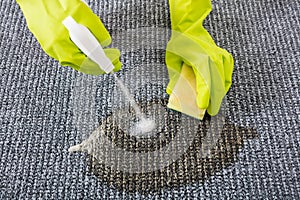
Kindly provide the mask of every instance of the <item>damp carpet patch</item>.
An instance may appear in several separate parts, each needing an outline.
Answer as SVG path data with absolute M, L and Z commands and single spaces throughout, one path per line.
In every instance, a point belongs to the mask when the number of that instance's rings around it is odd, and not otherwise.
M 162 108 L 160 113 L 162 126 L 152 138 L 137 139 L 127 134 L 112 116 L 120 116 L 128 120 L 133 111 L 128 107 L 120 94 L 113 78 L 109 75 L 93 77 L 78 73 L 67 67 L 62 67 L 42 51 L 38 43 L 26 26 L 25 20 L 15 1 L 3 0 L 0 3 L 0 43 L 0 199 L 199 199 L 259 199 L 300 199 L 300 93 L 300 61 L 300 2 L 296 0 L 284 1 L 280 0 L 250 1 L 243 0 L 227 1 L 213 1 L 213 11 L 205 21 L 205 26 L 218 45 L 232 53 L 235 59 L 235 65 L 232 87 L 227 95 L 223 118 L 214 125 L 222 127 L 218 137 L 208 155 L 203 156 L 203 144 L 207 138 L 213 119 L 208 116 L 201 122 L 184 121 L 185 116 L 165 109 L 168 97 L 165 93 L 168 77 L 164 61 L 165 47 L 170 35 L 170 26 L 168 2 L 164 0 L 112 0 L 88 1 L 90 6 L 107 27 L 113 38 L 113 46 L 121 49 L 123 68 L 117 75 L 129 88 L 134 98 L 144 112 L 153 113 L 157 107 Z M 130 154 L 112 153 L 112 147 L 98 144 L 104 144 L 102 140 L 92 144 L 93 149 L 101 152 L 100 157 L 86 152 L 68 152 L 69 147 L 78 144 L 87 139 L 100 125 L 102 136 Z M 135 156 L 139 153 L 155 152 L 168 145 L 172 147 L 172 151 L 165 155 L 157 154 L 162 164 L 167 159 L 173 161 L 157 170 L 149 157 L 137 167 Z M 183 127 L 190 133 L 194 133 L 193 137 L 178 138 L 178 130 Z M 181 152 L 175 160 L 172 155 Z M 114 168 L 107 163 L 117 163 Z M 182 152 L 184 146 L 188 147 Z

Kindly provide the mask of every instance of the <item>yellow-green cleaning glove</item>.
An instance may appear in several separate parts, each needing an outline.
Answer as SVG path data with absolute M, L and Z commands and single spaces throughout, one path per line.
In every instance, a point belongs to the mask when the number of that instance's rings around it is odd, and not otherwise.
M 170 11 L 172 27 L 172 36 L 167 46 L 166 59 L 170 80 L 167 88 L 167 92 L 170 96 L 168 107 L 179 111 L 197 118 L 202 119 L 206 110 L 212 116 L 217 114 L 221 106 L 222 100 L 230 88 L 232 81 L 232 75 L 234 62 L 232 56 L 225 50 L 218 47 L 203 26 L 203 22 L 212 9 L 210 0 L 169 0 Z M 194 90 L 187 90 L 192 93 L 183 92 L 187 85 L 194 87 Z M 197 100 L 193 99 L 195 95 Z M 192 94 L 194 91 L 197 95 Z
M 79 0 L 17 0 L 17 1 L 25 16 L 29 28 L 39 42 L 44 51 L 49 55 L 60 62 L 61 65 L 66 66 L 70 66 L 76 70 L 80 71 L 87 74 L 97 75 L 105 73 L 99 67 L 98 65 L 88 58 L 79 49 L 71 40 L 68 30 L 65 27 L 62 22 L 66 17 L 71 16 L 80 24 L 86 26 L 97 39 L 103 48 L 111 44 L 111 37 L 99 18 L 93 12 L 83 1 Z M 115 66 L 114 71 L 120 70 L 122 64 L 119 60 L 120 54 L 119 50 L 111 48 L 107 48 L 103 50 Z

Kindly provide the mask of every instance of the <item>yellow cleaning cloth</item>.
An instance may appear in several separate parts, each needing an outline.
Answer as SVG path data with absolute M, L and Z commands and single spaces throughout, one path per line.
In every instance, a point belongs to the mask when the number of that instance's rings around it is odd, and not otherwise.
M 181 72 L 178 80 L 169 98 L 169 101 L 167 107 L 174 110 L 178 111 L 198 119 L 203 119 L 204 115 L 205 115 L 206 109 L 200 109 L 197 105 L 196 98 L 197 100 L 196 82 L 196 78 L 193 69 L 189 66 L 185 64 L 183 64 Z

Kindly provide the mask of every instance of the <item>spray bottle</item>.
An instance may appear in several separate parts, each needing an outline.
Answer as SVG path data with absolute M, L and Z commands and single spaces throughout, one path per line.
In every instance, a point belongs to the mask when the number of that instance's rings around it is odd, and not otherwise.
M 111 61 L 106 55 L 101 45 L 95 37 L 89 30 L 89 29 L 82 25 L 78 23 L 70 16 L 68 16 L 62 22 L 69 32 L 70 37 L 74 44 L 89 58 L 93 61 L 98 64 L 98 65 L 105 73 L 109 73 L 113 71 L 114 67 Z
M 110 59 L 106 56 L 104 51 L 101 45 L 95 37 L 89 30 L 89 29 L 82 25 L 77 23 L 70 15 L 62 21 L 63 25 L 68 29 L 71 39 L 76 46 L 89 58 L 96 63 L 97 63 L 100 68 L 106 73 L 113 73 L 114 67 Z M 140 109 L 131 96 L 128 90 L 123 83 L 119 80 L 115 74 L 114 75 L 115 79 L 122 90 L 125 96 L 129 101 L 132 105 L 135 111 L 137 116 L 140 120 L 133 129 L 133 131 L 139 134 L 143 134 L 151 131 L 156 127 L 154 120 L 148 118 L 142 113 Z M 75 147 L 71 147 L 69 151 L 74 151 L 80 149 L 80 145 L 76 145 Z

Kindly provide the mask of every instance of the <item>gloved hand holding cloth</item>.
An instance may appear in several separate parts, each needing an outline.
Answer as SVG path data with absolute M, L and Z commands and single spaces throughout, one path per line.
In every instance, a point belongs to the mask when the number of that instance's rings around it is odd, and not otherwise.
M 225 50 L 218 47 L 203 26 L 203 22 L 212 9 L 210 0 L 169 0 L 170 11 L 172 27 L 172 36 L 167 46 L 166 59 L 170 80 L 167 88 L 167 92 L 170 96 L 168 107 L 194 117 L 202 119 L 206 111 L 212 116 L 216 115 L 220 108 L 223 99 L 230 87 L 232 82 L 233 62 L 232 56 Z
M 105 73 L 96 63 L 91 60 L 74 44 L 70 38 L 69 32 L 63 24 L 63 20 L 70 16 L 76 20 L 76 22 L 88 28 L 98 41 L 102 47 L 107 47 L 111 42 L 111 37 L 99 18 L 93 12 L 83 1 L 79 0 L 17 0 L 17 2 L 21 8 L 25 16 L 29 28 L 36 38 L 45 52 L 52 57 L 60 62 L 61 65 L 66 66 L 70 66 L 76 70 L 83 72 L 83 73 L 97 75 Z M 106 55 L 111 61 L 114 66 L 114 72 L 120 69 L 122 64 L 119 60 L 120 54 L 119 50 L 111 48 L 105 48 L 104 51 Z

